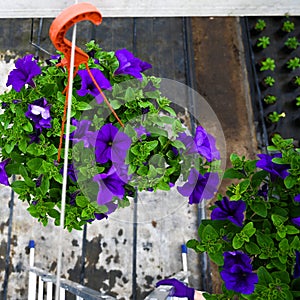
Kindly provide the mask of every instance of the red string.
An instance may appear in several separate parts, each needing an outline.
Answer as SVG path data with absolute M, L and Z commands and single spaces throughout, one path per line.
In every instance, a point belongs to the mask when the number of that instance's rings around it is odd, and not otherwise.
M 68 82 L 66 87 L 62 93 L 66 93 L 66 97 L 64 107 L 64 112 L 62 120 L 61 131 L 58 153 L 57 162 L 60 162 L 61 154 L 63 139 L 65 125 L 67 112 L 68 104 L 68 95 L 69 77 L 70 72 L 68 72 Z M 90 70 L 90 69 L 87 63 L 85 63 L 85 65 L 89 75 L 100 94 L 103 98 L 108 107 L 111 111 L 122 128 L 124 128 L 124 125 L 111 105 L 104 94 L 102 90 L 98 84 Z M 77 66 L 74 73 L 74 79 L 76 75 L 78 70 Z

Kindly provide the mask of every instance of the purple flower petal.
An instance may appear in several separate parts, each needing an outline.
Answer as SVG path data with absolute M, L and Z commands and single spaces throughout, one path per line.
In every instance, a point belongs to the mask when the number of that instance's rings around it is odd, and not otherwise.
M 99 96 L 100 94 L 99 90 L 97 88 L 93 82 L 87 70 L 80 70 L 79 69 L 78 74 L 81 78 L 81 89 L 76 92 L 80 96 L 84 96 L 88 94 L 93 95 L 91 96 L 96 97 L 97 103 L 100 104 L 103 100 L 103 98 Z M 91 72 L 96 81 L 101 89 L 106 90 L 111 90 L 111 85 L 109 81 L 102 73 L 99 69 L 90 69 Z
M 206 132 L 206 131 L 203 127 L 199 126 L 198 125 L 195 135 L 194 140 L 199 154 L 206 158 L 209 163 L 215 159 L 220 159 L 220 152 L 217 150 L 216 145 L 215 139 L 213 136 Z
M 8 86 L 12 85 L 13 89 L 18 92 L 20 92 L 23 87 L 27 84 L 31 85 L 33 88 L 34 86 L 33 78 L 38 75 L 41 74 L 41 69 L 38 65 L 36 61 L 37 60 L 33 60 L 33 55 L 27 55 L 22 58 L 20 58 L 15 62 L 15 66 L 16 68 L 11 71 L 8 77 L 8 82 L 7 80 L 6 86 Z
M 216 201 L 216 203 L 214 203 L 218 206 L 212 211 L 211 218 L 213 220 L 228 220 L 240 227 L 242 227 L 244 218 L 244 211 L 246 210 L 246 206 L 245 202 L 241 200 L 235 201 L 231 201 L 226 197 L 222 197 L 224 198 L 220 201 Z
M 300 215 L 299 217 L 293 218 L 291 220 L 293 223 L 294 224 L 299 227 L 300 227 Z
M 139 58 L 134 57 L 134 55 L 126 49 L 120 49 L 115 52 L 115 54 L 119 62 L 119 66 L 117 70 L 115 71 L 115 75 L 125 75 L 127 74 L 132 76 L 136 78 L 141 81 L 142 81 L 142 76 L 141 72 L 142 72 L 150 68 L 152 68 L 152 65 L 146 62 L 141 61 Z
M 299 194 L 294 197 L 294 201 L 299 202 L 300 202 L 300 194 Z
M 192 168 L 189 175 L 188 180 L 182 187 L 177 188 L 180 194 L 184 196 L 189 196 L 189 204 L 196 204 L 200 203 L 203 199 L 207 200 L 213 198 L 214 194 L 217 190 L 219 182 L 219 178 L 217 173 L 212 173 L 208 172 L 203 175 L 198 172 L 195 168 Z
M 104 205 L 112 201 L 113 197 L 116 197 L 123 198 L 123 197 L 125 193 L 124 183 L 118 176 L 114 167 L 111 167 L 108 173 L 104 173 L 94 176 L 93 180 L 98 183 L 99 187 L 99 190 L 97 198 L 97 203 L 100 205 Z
M 295 254 L 296 254 L 295 262 L 294 271 L 293 275 L 294 279 L 300 277 L 300 252 L 298 251 L 297 250 Z
M 5 169 L 6 165 L 9 163 L 10 159 L 6 159 L 1 162 L 0 163 L 0 183 L 4 185 L 9 186 L 8 176 Z
M 96 132 L 89 131 L 89 128 L 91 124 L 91 121 L 87 120 L 83 120 L 79 121 L 74 118 L 72 120 L 72 125 L 77 127 L 76 128 L 70 135 L 70 140 L 75 144 L 81 141 L 83 141 L 84 145 L 85 148 L 94 147 L 97 136 Z
M 283 154 L 279 153 L 278 153 L 270 155 L 266 154 L 259 154 L 257 155 L 260 159 L 256 164 L 257 167 L 262 169 L 270 173 L 271 177 L 272 182 L 273 181 L 278 177 L 285 179 L 289 174 L 287 170 L 291 167 L 290 166 L 286 164 L 277 164 L 273 162 L 272 161 L 273 158 L 281 158 Z
M 98 133 L 96 141 L 95 150 L 96 162 L 102 163 L 106 163 L 107 161 L 111 160 L 115 163 L 124 164 L 124 161 L 131 144 L 131 140 L 124 132 L 119 132 L 118 128 L 109 123 L 102 126 Z

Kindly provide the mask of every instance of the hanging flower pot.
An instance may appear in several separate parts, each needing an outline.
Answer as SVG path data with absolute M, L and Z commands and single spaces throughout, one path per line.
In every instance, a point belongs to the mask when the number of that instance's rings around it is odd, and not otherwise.
M 169 190 L 177 184 L 180 177 L 184 181 L 177 191 L 183 196 L 189 198 L 189 204 L 198 203 L 203 199 L 212 198 L 219 183 L 216 162 L 221 158 L 214 139 L 203 127 L 197 126 L 194 137 L 189 135 L 186 127 L 177 119 L 175 111 L 171 107 L 171 101 L 161 94 L 159 78 L 144 75 L 144 71 L 151 68 L 150 64 L 141 60 L 125 49 L 109 52 L 104 51 L 92 41 L 86 45 L 90 57 L 87 65 L 82 64 L 74 78 L 73 87 L 72 114 L 70 141 L 72 145 L 69 154 L 67 175 L 68 181 L 65 220 L 65 226 L 68 230 L 81 229 L 84 224 L 108 217 L 116 208 L 127 206 L 138 190 L 143 191 Z M 2 158 L 0 182 L 13 188 L 19 195 L 19 199 L 28 203 L 28 212 L 46 226 L 51 218 L 59 226 L 64 154 L 59 147 L 65 144 L 65 134 L 60 132 L 66 97 L 64 93 L 67 76 L 66 68 L 55 66 L 65 58 L 61 56 L 52 57 L 46 66 L 33 58 L 32 54 L 16 60 L 15 67 L 8 76 L 7 86 L 11 86 L 11 90 L 0 96 L 3 112 L 0 116 Z M 10 183 L 9 177 L 14 174 L 22 178 Z M 94 79 L 103 92 L 95 86 Z M 57 152 L 61 152 L 61 160 Z

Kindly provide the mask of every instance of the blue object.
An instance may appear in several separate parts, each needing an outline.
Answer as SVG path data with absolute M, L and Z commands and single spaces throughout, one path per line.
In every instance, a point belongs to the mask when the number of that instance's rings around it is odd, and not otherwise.
M 185 244 L 182 244 L 181 247 L 181 252 L 183 253 L 187 253 L 187 248 Z
M 35 244 L 34 240 L 30 240 L 29 243 L 29 248 L 35 248 Z

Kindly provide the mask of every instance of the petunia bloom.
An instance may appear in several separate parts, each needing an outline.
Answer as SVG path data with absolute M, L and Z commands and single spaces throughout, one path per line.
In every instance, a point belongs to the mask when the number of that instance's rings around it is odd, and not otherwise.
M 0 183 L 4 185 L 9 186 L 8 177 L 8 176 L 5 169 L 6 165 L 9 163 L 10 159 L 6 159 L 1 162 L 0 163 Z
M 295 279 L 299 277 L 300 277 L 300 252 L 298 251 L 296 251 L 296 256 L 294 270 L 293 276 L 294 278 Z
M 272 182 L 273 181 L 278 177 L 285 179 L 289 174 L 287 170 L 288 170 L 290 166 L 286 164 L 279 164 L 272 162 L 273 157 L 274 158 L 281 158 L 283 154 L 279 153 L 278 153 L 270 155 L 266 154 L 259 154 L 257 155 L 260 159 L 256 164 L 257 167 L 262 169 L 270 173 L 271 177 Z
M 34 125 L 36 130 L 41 130 L 44 128 L 51 128 L 51 121 L 52 119 L 50 115 L 50 105 L 48 105 L 47 101 L 45 98 L 41 98 L 37 100 L 36 100 L 31 104 L 28 105 L 28 110 L 25 114 L 26 117 L 30 119 L 35 123 Z
M 203 200 L 207 200 L 213 198 L 214 194 L 217 190 L 219 182 L 219 178 L 217 173 L 212 173 L 208 172 L 203 175 L 198 172 L 195 168 L 192 168 L 189 175 L 188 180 L 182 187 L 177 188 L 179 193 L 184 196 L 189 196 L 189 204 L 198 204 Z
M 15 66 L 16 68 L 11 71 L 8 77 L 8 82 L 7 80 L 6 86 L 8 86 L 12 85 L 13 89 L 18 92 L 26 85 L 24 84 L 29 84 L 30 86 L 35 87 L 34 83 L 33 78 L 38 75 L 41 74 L 41 69 L 37 63 L 37 61 L 33 59 L 33 55 L 27 55 L 22 58 L 20 58 L 15 62 Z
M 196 129 L 196 131 L 194 139 L 197 149 L 198 153 L 207 159 L 208 163 L 214 160 L 215 159 L 220 159 L 220 153 L 217 149 L 216 146 L 216 142 L 214 137 L 208 133 L 206 131 L 203 127 L 199 126 Z
M 67 173 L 67 174 L 69 177 L 73 182 L 77 182 L 77 178 L 78 170 L 75 169 L 73 164 L 68 164 Z M 63 174 L 63 166 L 60 170 L 60 174 Z
M 131 140 L 126 134 L 122 132 L 116 127 L 109 123 L 102 126 L 98 133 L 95 146 L 95 150 L 96 162 L 101 163 L 105 163 L 110 160 L 115 163 L 124 164 L 125 158 L 127 154 L 128 148 L 129 150 L 131 144 Z
M 224 198 L 220 201 L 216 201 L 216 203 L 214 203 L 218 206 L 212 211 L 211 215 L 211 219 L 214 220 L 228 220 L 240 227 L 242 227 L 244 218 L 244 212 L 246 208 L 246 203 L 242 200 L 235 201 L 231 201 L 226 197 L 222 197 Z
M 293 224 L 299 227 L 300 227 L 300 215 L 299 217 L 293 218 L 291 220 Z
M 300 202 L 300 194 L 299 194 L 294 197 L 294 201 L 299 202 Z
M 91 96 L 95 97 L 97 103 L 99 104 L 103 102 L 103 97 L 101 96 L 99 91 L 95 85 L 87 70 L 80 70 L 79 69 L 78 74 L 81 78 L 81 89 L 76 92 L 80 96 L 84 96 L 88 94 L 93 95 Z M 111 90 L 111 85 L 109 81 L 102 73 L 99 69 L 92 68 L 90 70 L 97 83 L 101 89 L 106 90 Z
M 104 173 L 98 174 L 94 176 L 93 180 L 98 183 L 99 187 L 99 189 L 97 197 L 97 203 L 100 205 L 104 205 L 112 201 L 113 197 L 116 197 L 123 198 L 123 197 L 125 193 L 124 183 L 119 177 L 114 166 L 113 166 L 109 169 L 108 173 Z
M 85 149 L 86 148 L 93 147 L 95 144 L 97 133 L 95 132 L 89 131 L 89 128 L 91 124 L 91 121 L 87 120 L 83 120 L 79 121 L 74 118 L 73 118 L 71 122 L 73 126 L 76 126 L 76 128 L 70 135 L 70 140 L 75 144 L 81 141 L 83 141 Z
M 224 255 L 224 264 L 223 269 L 220 273 L 221 277 L 225 284 L 226 289 L 235 291 L 236 292 L 244 294 L 251 294 L 255 291 L 255 286 L 258 282 L 258 278 L 257 274 L 253 273 L 252 270 L 251 260 L 249 256 L 248 256 L 242 252 L 238 251 L 232 252 L 224 252 L 223 257 Z
M 119 62 L 119 66 L 117 70 L 116 70 L 114 74 L 117 75 L 125 75 L 127 74 L 132 76 L 136 78 L 141 81 L 142 81 L 142 76 L 141 72 L 142 72 L 150 68 L 152 68 L 152 65 L 137 58 L 129 51 L 126 49 L 120 49 L 115 52 L 115 54 Z
M 189 154 L 194 154 L 198 152 L 195 142 L 192 136 L 189 136 L 184 132 L 181 133 L 180 132 L 177 138 L 180 141 L 185 145 L 186 149 L 185 148 L 184 153 L 188 155 Z

